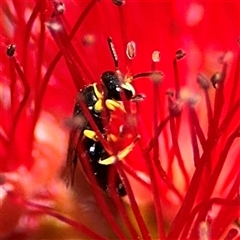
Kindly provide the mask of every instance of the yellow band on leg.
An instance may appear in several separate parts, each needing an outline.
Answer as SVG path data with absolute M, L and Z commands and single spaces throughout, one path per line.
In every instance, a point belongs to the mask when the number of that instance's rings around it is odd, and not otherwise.
M 98 140 L 97 136 L 95 132 L 91 130 L 84 130 L 83 133 L 86 137 L 95 141 L 99 141 Z
M 100 158 L 99 162 L 100 164 L 105 165 L 109 165 L 114 163 L 118 160 L 121 161 L 131 152 L 139 138 L 140 138 L 139 134 L 134 141 L 135 142 L 133 142 L 121 151 L 116 155 L 111 156 L 108 158 L 101 160 Z
M 108 109 L 113 111 L 118 109 L 124 112 L 125 112 L 124 106 L 120 103 L 114 100 L 108 99 L 105 101 L 106 106 Z

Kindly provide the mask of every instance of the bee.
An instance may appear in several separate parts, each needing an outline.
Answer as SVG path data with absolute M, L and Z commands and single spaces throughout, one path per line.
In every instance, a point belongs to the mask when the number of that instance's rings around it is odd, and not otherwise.
M 131 152 L 139 138 L 138 134 L 133 141 L 115 154 L 105 146 L 99 137 L 99 134 L 107 143 L 116 142 L 118 141 L 118 136 L 112 134 L 108 127 L 111 120 L 114 122 L 112 118 L 112 112 L 119 111 L 123 116 L 126 112 L 122 99 L 125 98 L 126 101 L 131 101 L 136 102 L 144 99 L 144 95 L 136 94 L 131 81 L 134 78 L 149 76 L 152 73 L 145 73 L 130 77 L 127 80 L 123 78 L 118 68 L 118 58 L 111 38 L 108 38 L 108 43 L 115 65 L 115 71 L 107 71 L 103 72 L 100 78 L 100 82 L 91 84 L 83 88 L 78 94 L 73 114 L 73 119 L 77 119 L 82 123 L 71 129 L 67 158 L 67 168 L 71 179 L 69 182 L 73 183 L 74 174 L 78 160 L 80 161 L 82 168 L 85 173 L 88 171 L 83 159 L 83 158 L 87 159 L 89 167 L 98 185 L 102 190 L 110 195 L 109 173 L 114 170 L 114 182 L 111 182 L 113 185 L 117 195 L 122 197 L 127 194 L 123 183 L 117 171 L 114 163 L 118 160 L 122 160 Z M 90 123 L 89 118 L 85 116 L 86 110 L 83 109 L 81 104 L 84 104 L 92 119 L 97 128 L 94 129 L 93 124 Z

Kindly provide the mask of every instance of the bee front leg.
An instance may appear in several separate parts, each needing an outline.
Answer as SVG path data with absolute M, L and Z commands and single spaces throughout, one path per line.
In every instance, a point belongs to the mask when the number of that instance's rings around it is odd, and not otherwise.
M 124 107 L 123 104 L 122 104 L 117 101 L 111 99 L 107 99 L 105 102 L 106 106 L 109 110 L 114 111 L 118 109 L 122 111 L 122 112 L 126 112 Z
M 105 159 L 101 159 L 97 162 L 99 162 L 99 164 L 105 165 L 109 165 L 115 163 L 117 161 L 121 161 L 131 152 L 135 145 L 138 140 L 139 140 L 140 136 L 138 135 L 134 141 L 129 145 L 125 148 L 123 150 L 119 151 L 117 155 L 113 155 Z

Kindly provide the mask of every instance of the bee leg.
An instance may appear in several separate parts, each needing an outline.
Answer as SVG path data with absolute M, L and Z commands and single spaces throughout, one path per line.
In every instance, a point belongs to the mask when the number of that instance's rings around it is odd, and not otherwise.
M 97 142 L 98 140 L 97 136 L 95 132 L 91 130 L 84 130 L 83 133 L 86 137 L 93 140 Z
M 131 152 L 135 145 L 138 140 L 139 140 L 140 136 L 138 135 L 134 141 L 129 145 L 125 148 L 123 150 L 119 151 L 117 155 L 113 155 L 105 159 L 101 159 L 97 162 L 99 162 L 99 164 L 105 165 L 109 165 L 114 163 L 118 160 L 121 161 Z
M 123 112 L 125 112 L 124 106 L 120 103 L 116 101 L 111 99 L 107 99 L 105 102 L 106 106 L 108 109 L 113 111 L 118 109 L 122 111 Z

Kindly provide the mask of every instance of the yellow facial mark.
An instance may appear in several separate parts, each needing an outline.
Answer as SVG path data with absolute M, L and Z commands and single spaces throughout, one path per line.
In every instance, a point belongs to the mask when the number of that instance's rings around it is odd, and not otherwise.
M 122 88 L 132 92 L 133 97 L 135 94 L 135 90 L 132 85 L 133 84 L 128 83 L 130 82 L 126 82 L 122 84 L 121 85 Z

